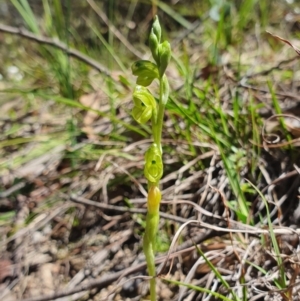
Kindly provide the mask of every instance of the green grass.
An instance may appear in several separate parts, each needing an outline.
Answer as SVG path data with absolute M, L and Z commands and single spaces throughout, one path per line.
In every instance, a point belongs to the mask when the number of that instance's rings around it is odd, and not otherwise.
M 232 300 L 236 301 L 240 301 L 240 299 L 231 288 L 228 282 L 224 279 L 220 273 L 211 262 L 205 255 L 201 250 L 201 249 L 197 247 L 197 251 L 202 258 L 203 256 L 203 258 L 217 278 L 220 282 L 230 293 Z
M 264 203 L 266 210 L 266 214 L 268 226 L 268 228 L 270 232 L 270 236 L 272 244 L 272 250 L 274 250 L 278 267 L 280 272 L 279 273 L 279 277 L 275 281 L 276 284 L 279 289 L 285 289 L 287 286 L 287 281 L 284 267 L 279 246 L 274 232 L 274 228 L 270 217 L 269 206 L 267 201 L 263 194 L 253 185 L 252 185 L 257 191 L 258 193 L 261 197 Z

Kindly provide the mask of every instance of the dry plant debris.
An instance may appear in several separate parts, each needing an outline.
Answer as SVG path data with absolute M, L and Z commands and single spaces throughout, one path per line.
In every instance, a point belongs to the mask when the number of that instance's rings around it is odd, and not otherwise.
M 205 31 L 197 19 L 189 28 L 182 29 L 174 41 L 175 55 L 189 57 L 191 66 L 200 63 L 192 78 L 184 78 L 192 81 L 193 90 L 186 89 L 186 84 L 173 61 L 168 75 L 176 95 L 167 112 L 163 142 L 166 147 L 165 158 L 166 170 L 161 182 L 163 195 L 157 263 L 160 300 L 220 300 L 219 294 L 232 299 L 232 290 L 240 300 L 247 290 L 247 300 L 300 300 L 299 253 L 300 218 L 299 189 L 299 82 L 293 77 L 286 76 L 292 68 L 299 76 L 297 57 L 288 58 L 272 49 L 268 40 L 257 43 L 257 36 L 245 31 L 245 44 L 241 45 L 242 54 L 238 62 L 236 49 L 227 48 L 216 65 L 207 62 L 206 44 L 196 39 Z M 112 80 L 117 96 L 114 103 L 115 117 L 110 119 L 110 97 L 104 87 L 105 79 L 97 83 L 93 71 L 89 71 L 91 90 L 82 92 L 78 102 L 67 105 L 37 92 L 32 100 L 30 95 L 13 90 L 3 96 L 6 100 L 0 103 L 0 126 L 2 134 L 0 141 L 0 301 L 96 300 L 147 300 L 148 294 L 145 259 L 141 251 L 141 238 L 143 234 L 146 196 L 145 183 L 142 176 L 143 156 L 151 141 L 127 126 L 132 121 L 128 113 L 130 89 L 101 64 L 59 42 L 16 27 L 0 24 L 0 31 L 18 35 L 14 43 L 28 45 L 26 39 L 65 50 L 72 56 L 88 64 Z M 241 150 L 233 149 L 230 159 L 239 177 L 241 187 L 246 189 L 250 223 L 242 223 L 230 203 L 237 198 L 218 144 L 211 136 L 204 136 L 191 117 L 184 120 L 175 103 L 182 102 L 181 113 L 188 105 L 187 96 L 196 103 L 196 111 L 208 118 L 208 113 L 220 108 L 224 115 L 233 117 L 235 112 L 234 96 L 236 92 L 242 103 L 239 114 L 246 117 L 250 113 L 246 109 L 252 100 L 255 106 L 254 122 L 248 117 L 235 124 L 233 119 L 228 119 L 228 131 L 248 129 L 247 137 L 235 135 Z M 99 10 L 98 14 L 122 41 L 122 34 Z M 151 23 L 151 12 L 143 7 L 148 13 L 140 25 L 146 27 Z M 178 285 L 176 281 L 206 289 L 201 291 Z M 211 104 L 206 107 L 201 98 L 205 92 Z M 267 207 L 275 240 L 271 236 L 268 222 Z M 70 115 L 76 119 L 76 130 L 68 120 Z M 125 47 L 132 53 L 132 45 L 125 41 Z M 284 271 L 285 287 L 280 288 L 282 276 Z M 10 82 L 3 82 L 4 88 L 12 88 Z M 280 113 L 274 107 L 274 98 L 279 105 Z M 97 2 L 87 1 L 96 10 Z M 216 276 L 216 271 L 222 276 L 224 284 Z M 278 247 L 279 257 L 274 248 L 275 241 Z M 287 39 L 278 38 L 294 47 Z M 141 56 L 141 51 L 134 48 L 137 55 Z M 257 190 L 250 186 L 247 180 L 254 184 Z M 271 77 L 273 87 L 268 86 Z M 257 132 L 260 138 L 254 141 Z

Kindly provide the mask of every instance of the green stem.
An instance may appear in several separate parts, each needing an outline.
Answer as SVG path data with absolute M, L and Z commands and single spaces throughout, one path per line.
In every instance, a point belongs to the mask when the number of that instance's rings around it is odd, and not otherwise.
M 156 301 L 156 278 L 152 278 L 151 280 L 150 278 L 150 300 L 152 301 Z
M 143 250 L 146 258 L 148 273 L 150 277 L 150 293 L 151 301 L 156 301 L 156 278 L 155 255 L 155 247 L 159 221 L 159 210 L 161 199 L 161 192 L 159 188 L 159 182 L 163 174 L 162 146 L 161 141 L 165 107 L 169 97 L 169 91 L 170 89 L 167 76 L 164 74 L 171 58 L 171 47 L 168 41 L 161 42 L 161 27 L 157 16 L 155 16 L 149 39 L 149 46 L 156 64 L 143 60 L 137 62 L 132 65 L 132 70 L 133 74 L 138 76 L 137 82 L 139 86 L 136 89 L 133 96 L 134 106 L 132 114 L 136 121 L 143 124 L 147 122 L 151 116 L 153 142 L 145 154 L 145 163 L 144 174 L 148 181 L 147 211 L 145 232 L 143 240 Z M 159 99 L 158 104 L 146 87 L 157 77 L 159 80 Z
M 146 259 L 149 277 L 150 276 L 154 277 L 150 280 L 150 293 L 151 301 L 156 301 L 156 278 L 154 278 L 156 274 L 155 267 L 155 257 L 154 253 L 155 249 L 156 235 L 158 227 L 159 219 L 159 204 L 156 212 L 154 213 L 149 213 L 148 211 L 146 218 L 146 226 L 143 243 L 143 249 Z
M 148 211 L 146 219 L 146 226 L 143 244 L 143 247 L 146 258 L 147 265 L 149 276 L 153 277 L 150 281 L 150 295 L 151 301 L 156 301 L 156 281 L 155 274 L 156 276 L 155 265 L 155 248 L 156 236 L 158 228 L 159 218 L 159 203 L 155 211 L 155 213 L 151 213 Z M 169 90 L 165 91 L 166 86 L 163 81 L 166 81 L 168 86 L 167 77 L 166 79 L 165 75 L 159 79 L 160 89 L 160 93 L 159 100 L 158 109 L 152 118 L 152 130 L 154 142 L 158 147 L 162 155 L 162 150 L 161 143 L 163 120 L 164 116 L 165 104 L 166 103 L 163 98 L 168 98 Z M 160 183 L 156 183 L 157 187 Z M 149 190 L 149 184 L 148 187 Z
M 152 125 L 153 125 L 152 129 L 154 141 L 154 143 L 156 143 L 158 147 L 162 154 L 161 140 L 163 123 L 164 113 L 165 109 L 165 105 L 163 102 L 163 96 L 165 92 L 164 89 L 163 81 L 163 77 L 162 76 L 159 80 L 160 90 L 159 104 L 158 105 L 157 116 L 153 117 L 156 118 L 152 120 Z

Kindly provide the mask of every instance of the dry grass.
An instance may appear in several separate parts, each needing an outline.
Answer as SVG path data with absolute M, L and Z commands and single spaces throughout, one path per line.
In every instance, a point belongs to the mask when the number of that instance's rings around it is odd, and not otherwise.
M 169 5 L 179 16 L 166 13 L 165 6 L 158 7 L 158 12 L 166 17 L 165 25 L 173 39 L 174 59 L 168 71 L 173 91 L 166 115 L 164 138 L 164 157 L 166 168 L 162 184 L 163 197 L 157 259 L 159 278 L 158 297 L 162 300 L 300 300 L 299 285 L 299 210 L 298 201 L 299 121 L 289 115 L 298 116 L 299 64 L 294 52 L 268 35 L 264 29 L 291 39 L 298 22 L 291 6 L 279 2 L 277 13 L 267 15 L 269 22 L 263 27 L 263 17 L 255 30 L 256 16 L 249 14 L 240 16 L 248 20 L 244 28 L 238 21 L 238 6 L 232 10 L 232 41 L 227 41 L 224 34 L 219 37 L 216 56 L 212 55 L 217 36 L 212 31 L 228 32 L 225 25 L 218 30 L 218 24 L 205 15 L 200 23 L 195 16 L 187 16 L 184 9 Z M 132 52 L 120 42 L 111 43 L 113 52 L 98 49 L 92 29 L 86 37 L 93 45 L 88 57 L 98 53 L 100 65 L 107 63 L 108 77 L 93 65 L 80 62 L 74 56 L 70 62 L 73 99 L 66 91 L 41 51 L 23 36 L 0 35 L 7 48 L 0 46 L 0 56 L 6 63 L 0 66 L 2 95 L 0 102 L 0 237 L 0 299 L 5 301 L 80 300 L 147 300 L 148 286 L 141 243 L 144 227 L 146 184 L 142 174 L 144 153 L 150 143 L 147 126 L 139 130 L 130 117 L 133 76 L 119 66 L 114 55 L 127 67 L 131 62 Z M 141 20 L 136 16 L 123 20 L 117 17 L 112 21 L 118 29 L 128 24 L 128 30 L 118 32 L 143 54 L 143 34 L 151 22 L 152 6 L 138 2 L 135 9 L 141 13 Z M 116 17 L 125 8 L 116 1 Z M 93 9 L 83 5 L 80 9 L 93 16 Z M 189 25 L 195 21 L 193 28 L 186 29 L 180 15 Z M 129 27 L 140 24 L 136 36 Z M 286 14 L 284 9 L 290 9 L 290 19 L 282 19 Z M 109 28 L 102 19 L 100 31 Z M 278 24 L 281 17 L 284 31 Z M 72 46 L 79 49 L 75 39 Z

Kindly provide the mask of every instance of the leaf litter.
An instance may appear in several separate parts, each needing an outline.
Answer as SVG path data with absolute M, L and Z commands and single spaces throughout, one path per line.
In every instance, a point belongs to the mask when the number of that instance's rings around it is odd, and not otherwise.
M 219 105 L 213 88 L 206 88 L 198 79 L 211 79 L 216 82 L 222 110 L 230 116 L 234 116 L 233 92 L 238 91 L 246 106 L 251 98 L 256 101 L 258 116 L 264 120 L 257 128 L 266 128 L 267 133 L 262 132 L 261 142 L 257 143 L 249 136 L 250 143 L 242 141 L 241 145 L 248 147 L 240 154 L 233 150 L 230 158 L 240 176 L 240 185 L 247 190 L 252 224 L 242 223 L 233 212 L 235 195 L 216 140 L 204 138 L 194 123 L 188 142 L 180 134 L 189 126 L 178 120 L 175 102 L 170 108 L 164 142 L 168 150 L 165 154 L 166 169 L 162 184 L 163 196 L 161 234 L 157 259 L 160 281 L 158 294 L 161 300 L 219 300 L 213 292 L 232 298 L 232 292 L 241 299 L 246 288 L 248 300 L 299 300 L 299 207 L 298 203 L 299 171 L 297 160 L 298 123 L 291 123 L 297 116 L 297 82 L 293 79 L 285 83 L 280 82 L 280 74 L 295 65 L 295 58 L 289 59 L 275 55 L 269 58 L 268 67 L 250 69 L 249 64 L 257 59 L 245 50 L 244 69 L 239 79 L 235 63 L 220 63 L 218 67 L 204 66 L 194 78 L 198 97 L 205 88 L 214 105 Z M 151 141 L 138 139 L 135 134 L 123 128 L 118 129 L 118 135 L 125 134 L 131 138 L 121 142 L 108 139 L 114 129 L 113 122 L 76 108 L 72 115 L 83 114 L 76 143 L 71 144 L 60 133 L 67 125 L 64 108 L 56 109 L 50 104 L 45 110 L 40 99 L 37 109 L 27 111 L 15 97 L 18 108 L 12 118 L 1 118 L 0 125 L 5 137 L 1 137 L 0 206 L 1 237 L 0 250 L 0 298 L 7 301 L 70 300 L 146 300 L 148 293 L 145 261 L 141 251 L 141 239 L 144 227 L 145 203 L 145 183 L 142 176 L 143 154 Z M 249 179 L 261 192 L 268 203 L 274 231 L 282 262 L 280 267 L 267 224 L 266 207 L 260 196 L 248 187 L 245 179 Z M 99 90 L 80 98 L 81 103 L 96 110 L 109 110 L 103 92 Z M 276 96 L 282 112 L 275 112 L 272 101 L 272 94 L 268 88 L 269 75 L 273 77 Z M 210 290 L 211 294 L 168 283 L 168 280 L 186 283 Z M 129 120 L 127 107 L 120 105 L 117 116 L 125 122 Z M 181 78 L 174 78 L 178 99 L 184 99 L 183 85 L 179 85 Z M 251 166 L 253 145 L 261 150 L 255 166 Z M 286 286 L 280 288 L 280 269 L 284 269 Z M 6 101 L 0 108 L 7 112 L 11 110 Z M 288 40 L 272 35 L 276 38 L 288 44 L 298 51 Z M 280 118 L 285 118 L 286 132 L 281 127 Z M 222 275 L 222 284 L 210 264 Z M 53 139 L 53 133 L 56 141 L 53 145 L 46 144 Z M 36 150 L 34 157 L 26 155 Z M 234 126 L 229 120 L 230 130 Z M 92 146 L 96 152 L 89 152 Z M 190 42 L 187 35 L 185 43 Z M 270 135 L 276 139 L 269 140 Z

